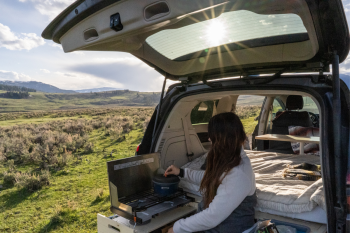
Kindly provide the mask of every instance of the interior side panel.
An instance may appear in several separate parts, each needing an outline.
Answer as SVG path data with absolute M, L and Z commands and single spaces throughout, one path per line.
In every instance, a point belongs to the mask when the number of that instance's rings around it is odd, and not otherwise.
M 186 144 L 183 130 L 182 132 L 169 132 L 165 133 L 162 140 L 164 140 L 164 145 L 160 148 L 159 148 L 161 156 L 161 167 L 164 169 L 173 164 L 176 166 L 180 167 L 189 162 L 187 155 Z M 203 147 L 195 131 L 193 130 L 189 130 L 190 139 L 191 143 L 191 147 L 194 154 L 193 159 L 199 157 L 207 151 Z

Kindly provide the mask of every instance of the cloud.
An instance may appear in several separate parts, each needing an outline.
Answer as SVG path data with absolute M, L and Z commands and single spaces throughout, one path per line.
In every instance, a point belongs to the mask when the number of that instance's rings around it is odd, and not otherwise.
M 61 49 L 62 50 L 63 50 L 62 47 L 63 46 L 54 42 L 52 42 L 48 44 L 50 45 L 50 46 Z
M 67 7 L 74 2 L 76 1 L 74 0 L 18 0 L 21 2 L 28 2 L 32 3 L 37 11 L 41 14 L 46 16 L 51 20 L 53 19 Z
M 30 76 L 20 73 L 10 71 L 0 70 L 0 80 L 4 80 L 17 81 L 30 81 L 32 80 Z
M 81 51 L 75 51 L 73 52 L 71 53 L 73 54 L 78 55 L 82 56 L 80 55 L 85 55 L 85 53 Z
M 71 77 L 77 77 L 77 75 L 70 73 L 56 72 L 54 73 L 62 76 Z
M 81 73 L 72 73 L 54 72 L 48 77 L 41 78 L 39 81 L 43 82 L 48 83 L 59 88 L 69 90 L 75 90 L 95 88 L 106 87 L 121 88 L 124 86 L 123 85 L 117 82 L 111 80 L 107 80 L 96 77 L 92 75 Z
M 50 71 L 46 69 L 40 69 L 40 71 L 42 71 L 44 73 L 50 73 Z
M 4 25 L 0 23 L 0 48 L 3 47 L 10 50 L 30 50 L 39 46 L 45 44 L 45 43 L 44 39 L 34 33 L 21 33 L 20 35 L 16 35 L 9 27 Z
M 133 90 L 144 91 L 160 91 L 162 84 L 164 78 L 157 72 L 152 68 L 147 65 L 140 60 L 136 58 L 117 58 L 113 59 L 109 58 L 98 58 L 93 61 L 84 64 L 74 65 L 69 68 L 72 71 L 90 75 L 106 81 L 111 81 L 116 82 L 122 84 L 121 88 Z
M 345 61 L 341 64 L 339 66 L 340 70 L 340 74 L 341 73 L 349 74 L 350 72 L 350 57 L 348 56 Z

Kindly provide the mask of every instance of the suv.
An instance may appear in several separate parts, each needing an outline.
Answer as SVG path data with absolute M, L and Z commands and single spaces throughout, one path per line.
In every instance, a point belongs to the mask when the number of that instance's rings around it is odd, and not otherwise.
M 349 31 L 341 0 L 297 0 L 293 1 L 261 0 L 191 0 L 142 0 L 101 0 L 97 1 L 77 0 L 48 25 L 41 36 L 62 45 L 65 53 L 79 50 L 98 51 L 118 51 L 131 53 L 165 76 L 160 102 L 151 119 L 137 153 L 130 161 L 141 161 L 142 166 L 155 160 L 161 170 L 174 163 L 178 166 L 192 166 L 194 161 L 199 161 L 210 147 L 207 137 L 207 124 L 210 117 L 220 112 L 236 111 L 238 97 L 243 95 L 258 96 L 262 99 L 260 114 L 256 117 L 257 123 L 246 149 L 253 165 L 256 157 L 266 161 L 268 154 L 271 164 L 283 157 L 285 161 L 300 158 L 299 162 L 310 162 L 311 155 L 303 155 L 307 149 L 304 143 L 308 140 L 317 144 L 318 162 L 321 166 L 322 180 L 316 181 L 320 184 L 308 203 L 299 204 L 298 210 L 290 213 L 285 209 L 290 203 L 306 194 L 292 197 L 295 190 L 272 179 L 264 185 L 258 184 L 258 196 L 257 219 L 272 219 L 307 227 L 313 232 L 350 232 L 350 174 L 349 170 L 350 76 L 339 75 L 339 64 L 345 60 L 349 51 Z M 136 223 L 141 223 L 141 217 L 127 204 L 123 204 L 118 195 L 127 187 L 121 187 L 120 177 L 115 176 L 112 164 L 121 162 L 112 161 L 108 166 L 111 200 L 111 210 L 120 217 L 111 219 L 98 214 L 98 232 L 134 232 L 149 232 L 160 229 L 175 220 L 193 212 L 200 196 L 192 191 L 192 202 L 155 218 L 149 225 L 140 226 L 130 225 L 125 219 L 132 217 Z M 315 130 L 320 134 L 308 134 L 302 139 L 290 136 L 292 126 Z M 278 189 L 269 199 L 274 203 L 266 204 L 269 200 L 264 199 L 265 190 L 269 188 Z M 276 199 L 291 194 L 289 201 L 281 203 L 282 207 L 274 208 Z M 178 81 L 165 91 L 167 80 Z M 313 187 L 314 181 L 299 180 L 300 184 L 309 184 Z M 260 170 L 254 167 L 257 178 L 262 176 Z M 321 195 L 321 201 L 311 201 L 317 195 Z M 300 155 L 292 155 L 296 145 Z M 191 186 L 183 188 L 191 194 Z M 138 160 L 145 155 L 148 160 Z

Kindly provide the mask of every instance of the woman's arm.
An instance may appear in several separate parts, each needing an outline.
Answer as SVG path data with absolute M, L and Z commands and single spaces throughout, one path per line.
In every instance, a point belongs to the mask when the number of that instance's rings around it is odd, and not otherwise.
M 202 231 L 214 228 L 226 219 L 241 203 L 249 194 L 251 190 L 251 179 L 248 178 L 247 175 L 240 170 L 237 170 L 228 174 L 218 188 L 217 194 L 213 200 L 210 204 L 208 208 L 192 216 L 185 219 L 181 219 L 177 221 L 174 225 L 173 229 L 175 233 L 184 233 Z M 189 174 L 192 176 L 196 176 L 196 174 Z
M 193 170 L 188 168 L 182 169 L 180 169 L 173 165 L 172 165 L 168 167 L 164 174 L 164 176 L 171 175 L 176 175 L 184 178 L 195 184 L 200 184 L 203 178 L 204 174 L 205 171 L 199 170 Z
M 195 184 L 201 185 L 200 184 L 203 178 L 205 171 L 201 170 L 194 170 L 187 168 L 184 169 L 184 174 L 183 178 L 184 178 Z

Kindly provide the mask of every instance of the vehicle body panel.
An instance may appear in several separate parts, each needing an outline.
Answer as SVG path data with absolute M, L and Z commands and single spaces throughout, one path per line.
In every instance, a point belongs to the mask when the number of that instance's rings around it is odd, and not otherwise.
M 149 19 L 146 18 L 148 7 L 156 3 L 151 0 L 139 1 L 135 0 L 117 1 L 119 0 L 101 1 L 86 0 L 76 2 L 53 21 L 43 33 L 44 37 L 61 43 L 66 52 L 80 50 L 103 51 L 116 51 L 129 52 L 147 63 L 161 73 L 166 73 L 170 74 L 168 78 L 176 80 L 182 76 L 189 76 L 196 81 L 211 77 L 212 78 L 269 73 L 274 73 L 286 69 L 291 72 L 329 71 L 330 52 L 334 50 L 338 52 L 341 63 L 346 57 L 349 50 L 349 33 L 342 4 L 340 0 L 320 1 L 309 0 L 285 1 L 282 6 L 278 1 L 260 1 L 256 0 L 242 1 L 213 0 L 193 1 L 180 0 L 176 1 L 158 1 L 168 6 L 168 12 L 155 15 Z M 228 12 L 237 12 L 244 10 L 262 15 L 296 14 L 300 17 L 307 31 L 309 40 L 296 42 L 289 41 L 285 42 L 279 37 L 276 41 L 280 41 L 281 44 L 274 44 L 273 37 L 264 37 L 259 42 L 245 41 L 235 42 L 231 45 L 227 44 L 210 47 L 207 57 L 198 53 L 186 60 L 182 59 L 169 59 L 153 48 L 146 40 L 152 35 L 169 30 L 177 30 L 189 26 L 196 25 L 196 22 L 206 23 Z M 122 31 L 116 31 L 110 28 L 110 16 L 117 13 L 121 15 Z M 89 37 L 89 30 L 96 31 L 96 35 Z

